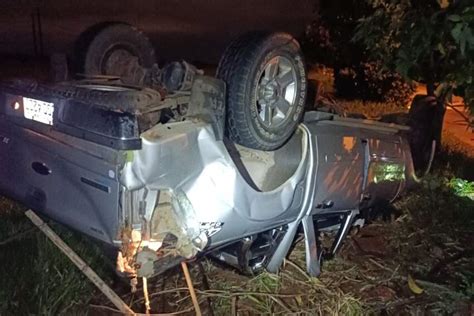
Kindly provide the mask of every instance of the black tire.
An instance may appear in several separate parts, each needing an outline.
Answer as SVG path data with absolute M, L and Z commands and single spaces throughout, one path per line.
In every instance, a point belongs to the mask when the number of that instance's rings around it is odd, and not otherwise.
M 217 77 L 226 82 L 227 88 L 226 100 L 227 106 L 226 132 L 228 137 L 235 142 L 247 147 L 263 150 L 274 150 L 280 147 L 291 137 L 302 117 L 305 104 L 307 83 L 305 66 L 298 42 L 288 34 L 282 33 L 250 33 L 239 38 L 228 47 L 221 58 L 217 71 Z M 262 89 L 260 82 L 268 63 L 278 57 L 276 76 L 280 73 L 280 59 L 284 60 L 294 80 L 294 93 L 293 102 L 286 101 L 290 105 L 287 112 L 278 124 L 271 126 L 272 120 L 266 125 L 259 112 L 264 107 L 257 102 L 257 88 Z M 285 102 L 288 84 L 284 89 L 278 84 L 273 93 L 274 97 Z M 275 83 L 279 77 L 275 77 Z
M 83 73 L 90 76 L 101 75 L 111 75 L 121 77 L 123 82 L 127 84 L 134 84 L 138 85 L 142 84 L 145 75 L 144 70 L 152 67 L 156 61 L 155 52 L 151 43 L 147 37 L 141 32 L 132 26 L 125 24 L 113 24 L 106 26 L 95 33 L 93 37 L 88 44 L 83 59 Z

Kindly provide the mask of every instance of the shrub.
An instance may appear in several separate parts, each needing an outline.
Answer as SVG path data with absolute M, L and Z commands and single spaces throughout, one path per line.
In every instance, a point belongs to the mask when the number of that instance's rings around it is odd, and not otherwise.
M 406 106 L 409 102 L 415 90 L 414 85 L 409 83 L 396 73 L 384 70 L 378 62 L 361 62 L 353 67 L 349 67 L 342 69 L 335 69 L 335 89 L 338 96 L 344 98 L 350 99 L 357 98 L 365 101 L 386 102 L 401 106 Z

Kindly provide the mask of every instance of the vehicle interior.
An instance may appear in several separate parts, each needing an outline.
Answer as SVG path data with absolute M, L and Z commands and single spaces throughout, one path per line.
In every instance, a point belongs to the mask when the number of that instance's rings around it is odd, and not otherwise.
M 245 179 L 253 188 L 259 191 L 264 192 L 275 190 L 293 176 L 299 166 L 303 164 L 306 153 L 307 134 L 300 127 L 287 142 L 281 147 L 274 151 L 264 151 L 245 147 L 226 140 L 226 146 L 234 162 Z

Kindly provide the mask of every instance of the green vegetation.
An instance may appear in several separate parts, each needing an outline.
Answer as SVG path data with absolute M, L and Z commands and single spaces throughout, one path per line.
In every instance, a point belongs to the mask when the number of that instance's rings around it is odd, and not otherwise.
M 408 103 L 413 92 L 413 86 L 393 70 L 386 69 L 378 60 L 373 58 L 365 48 L 364 43 L 351 41 L 359 19 L 372 13 L 372 7 L 364 1 L 356 0 L 320 0 L 319 5 L 319 11 L 312 22 L 308 27 L 305 35 L 302 40 L 302 46 L 308 59 L 314 63 L 319 63 L 331 68 L 331 72 L 334 72 L 334 86 L 336 97 L 348 99 L 359 99 L 365 101 L 391 103 L 404 106 Z
M 376 162 L 371 164 L 369 167 L 369 179 L 372 178 L 374 183 L 377 183 L 385 181 L 396 181 L 405 180 L 405 165 L 401 164 L 386 162 Z
M 375 60 L 381 61 L 385 68 L 395 70 L 406 78 L 427 84 L 429 95 L 436 95 L 443 103 L 453 91 L 462 96 L 469 107 L 474 110 L 474 84 L 473 80 L 474 66 L 474 6 L 471 0 L 450 1 L 446 0 L 368 0 L 374 12 L 362 19 L 359 24 L 354 39 L 367 47 L 367 53 Z
M 449 182 L 449 187 L 451 187 L 456 195 L 462 197 L 468 197 L 472 199 L 474 199 L 474 182 L 471 182 L 463 179 L 457 178 L 452 178 Z
M 0 197 L 0 209 L 2 214 L 0 224 L 0 273 L 1 277 L 0 294 L 0 315 L 22 315 L 33 314 L 50 315 L 78 313 L 84 313 L 92 297 L 93 286 L 71 262 L 23 215 L 24 208 L 18 204 Z M 56 224 L 51 225 L 69 245 L 70 244 L 79 255 L 85 258 L 101 275 L 106 276 L 110 275 L 110 266 L 107 266 L 100 248 L 85 238 L 69 231 Z

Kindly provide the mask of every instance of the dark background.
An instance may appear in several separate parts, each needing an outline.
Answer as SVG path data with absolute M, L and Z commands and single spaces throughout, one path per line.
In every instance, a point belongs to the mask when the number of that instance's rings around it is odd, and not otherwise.
M 125 22 L 135 26 L 144 31 L 152 40 L 159 61 L 183 59 L 208 63 L 216 63 L 226 44 L 234 37 L 249 30 L 268 30 L 289 32 L 298 37 L 304 33 L 305 27 L 312 19 L 317 1 L 313 0 L 156 0 L 32 0 L 0 0 L 0 52 L 3 56 L 46 57 L 53 53 L 66 53 L 71 56 L 75 42 L 80 35 L 88 29 L 103 22 Z

